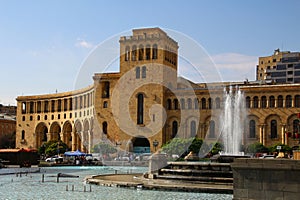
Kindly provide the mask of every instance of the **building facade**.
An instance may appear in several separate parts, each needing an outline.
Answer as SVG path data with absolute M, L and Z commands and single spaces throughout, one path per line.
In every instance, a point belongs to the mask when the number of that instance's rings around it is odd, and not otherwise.
M 269 83 L 273 82 L 274 83 L 300 83 L 300 53 L 298 52 L 294 52 L 286 51 L 282 52 L 278 49 L 276 50 L 275 50 L 273 55 L 265 57 L 260 57 L 259 59 L 259 63 L 257 66 L 257 80 L 262 81 Z
M 15 116 L 8 115 L 4 114 L 0 114 L 0 138 L 3 135 L 14 135 L 16 132 L 16 120 Z
M 18 96 L 17 101 L 17 124 L 16 147 L 21 148 L 38 148 L 45 142 L 51 140 L 61 140 L 67 144 L 70 150 L 79 149 L 86 152 L 90 152 L 93 146 L 101 141 L 109 142 L 125 150 L 138 153 L 145 152 L 153 152 L 174 137 L 180 137 L 184 138 L 197 137 L 213 142 L 217 140 L 221 131 L 220 118 L 224 105 L 224 88 L 228 88 L 233 83 L 193 83 L 187 79 L 177 77 L 178 63 L 178 44 L 162 30 L 158 28 L 134 29 L 132 36 L 125 36 L 120 38 L 120 71 L 115 73 L 97 73 L 93 75 L 94 84 L 80 90 L 56 94 L 29 96 Z M 298 146 L 298 132 L 299 120 L 297 115 L 300 111 L 300 84 L 260 84 L 248 82 L 234 83 L 244 92 L 247 111 L 247 119 L 243 122 L 245 129 L 242 135 L 242 141 L 245 146 L 255 142 L 260 142 L 267 146 L 282 143 L 292 146 Z

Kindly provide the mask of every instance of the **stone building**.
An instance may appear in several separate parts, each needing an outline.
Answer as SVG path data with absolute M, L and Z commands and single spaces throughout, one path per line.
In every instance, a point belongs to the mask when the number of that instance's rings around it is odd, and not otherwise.
M 282 52 L 278 49 L 276 50 L 275 50 L 273 55 L 259 58 L 259 63 L 257 66 L 257 71 L 256 69 L 257 75 L 256 74 L 257 80 L 272 83 L 270 82 L 281 83 L 300 83 L 300 52 L 294 52 L 286 51 Z
M 0 114 L 0 137 L 5 134 L 10 135 L 14 135 L 16 132 L 16 120 L 15 116 L 8 115 L 4 114 Z
M 60 139 L 68 145 L 71 150 L 79 149 L 86 152 L 90 152 L 93 145 L 103 141 L 107 141 L 126 150 L 139 153 L 144 152 L 153 152 L 174 137 L 200 137 L 212 142 L 217 140 L 221 131 L 220 118 L 224 104 L 224 88 L 228 88 L 232 83 L 194 83 L 183 78 L 178 78 L 177 72 L 178 68 L 178 44 L 162 30 L 158 28 L 133 29 L 133 35 L 121 37 L 119 41 L 120 45 L 120 71 L 113 73 L 97 73 L 93 75 L 94 84 L 83 89 L 64 93 L 30 96 L 17 96 L 17 126 L 16 147 L 38 148 L 46 141 Z M 300 112 L 300 84 L 262 84 L 247 82 L 239 82 L 233 84 L 238 86 L 244 93 L 247 110 L 247 119 L 243 122 L 246 128 L 242 134 L 243 145 L 247 145 L 256 142 L 260 142 L 268 146 L 279 143 L 283 143 L 292 146 L 298 145 L 298 132 L 299 120 L 296 114 Z

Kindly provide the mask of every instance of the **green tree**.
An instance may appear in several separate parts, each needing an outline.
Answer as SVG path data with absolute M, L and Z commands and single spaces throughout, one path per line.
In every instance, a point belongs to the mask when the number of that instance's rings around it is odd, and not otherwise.
M 198 154 L 201 147 L 203 143 L 203 140 L 198 138 L 194 138 L 191 145 L 189 146 L 188 151 L 192 151 L 197 154 Z
M 264 145 L 258 142 L 248 145 L 245 151 L 247 153 L 253 153 L 253 154 L 261 152 L 262 153 L 264 153 L 269 152 L 268 148 L 264 146 Z
M 292 148 L 287 145 L 279 143 L 274 145 L 270 147 L 269 146 L 269 151 L 273 153 L 274 152 L 278 152 L 277 147 L 277 146 L 281 146 L 281 149 L 278 151 L 286 153 L 284 152 L 291 152 L 292 150 Z
M 221 151 L 223 150 L 223 145 L 219 142 L 214 143 L 210 144 L 213 145 L 211 152 L 212 155 L 216 155 L 217 154 Z
M 98 144 L 94 146 L 93 145 L 92 152 L 95 153 L 100 153 L 104 155 L 112 154 L 117 152 L 117 149 L 113 146 L 107 143 L 102 142 Z
M 38 150 L 39 153 L 42 154 L 46 154 L 50 156 L 57 155 L 58 153 L 61 154 L 65 153 L 68 148 L 67 144 L 63 143 L 65 142 L 55 140 L 51 140 L 43 144 Z
M 164 152 L 170 155 L 174 154 L 179 155 L 185 154 L 189 149 L 189 146 L 192 144 L 193 138 L 187 139 L 178 138 L 174 138 L 171 140 L 162 147 L 163 152 Z

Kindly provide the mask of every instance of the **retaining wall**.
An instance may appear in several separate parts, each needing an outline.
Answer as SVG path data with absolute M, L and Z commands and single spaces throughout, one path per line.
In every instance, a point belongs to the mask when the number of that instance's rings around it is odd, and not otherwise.
M 233 181 L 234 194 L 233 199 L 236 200 L 257 199 L 256 200 L 264 199 L 292 200 L 299 199 L 300 195 L 300 160 L 278 159 L 236 159 L 231 165 L 233 172 Z

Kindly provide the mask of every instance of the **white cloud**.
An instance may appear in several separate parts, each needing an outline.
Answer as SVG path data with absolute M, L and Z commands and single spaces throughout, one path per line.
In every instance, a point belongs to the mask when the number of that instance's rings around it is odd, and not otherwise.
M 250 56 L 236 53 L 222 53 L 224 54 L 219 54 L 211 56 L 212 59 L 216 65 L 217 69 L 219 70 L 223 80 L 226 81 L 238 81 L 245 80 L 246 78 L 250 80 L 254 80 L 255 78 L 255 71 L 258 60 L 258 57 L 254 56 Z
M 78 38 L 80 39 L 77 39 L 77 41 L 75 45 L 76 47 L 80 47 L 90 49 L 94 47 L 95 46 L 91 43 L 86 41 L 87 40 L 82 39 Z

